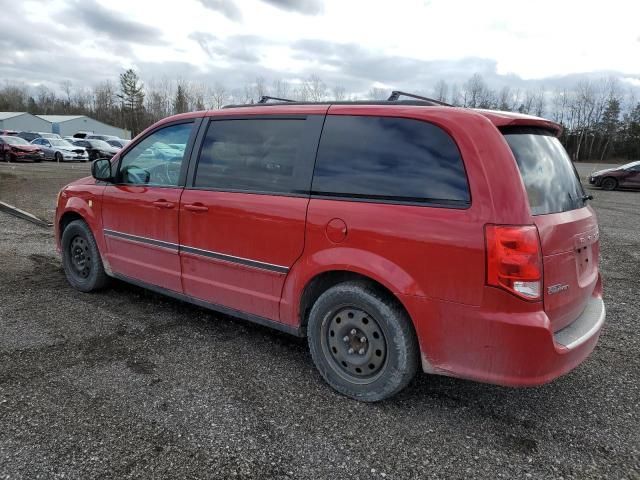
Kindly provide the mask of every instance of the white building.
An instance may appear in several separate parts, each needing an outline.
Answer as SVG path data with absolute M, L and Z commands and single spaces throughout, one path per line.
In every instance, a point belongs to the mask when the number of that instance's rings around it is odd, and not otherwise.
M 110 135 L 125 139 L 131 139 L 131 131 L 109 125 L 83 115 L 37 115 L 36 117 L 49 123 L 49 127 L 48 131 L 59 134 L 61 136 L 71 136 L 77 132 L 81 131 L 90 132 L 97 134 Z
M 51 125 L 49 122 L 27 112 L 0 112 L 0 130 L 13 130 L 19 132 L 24 131 L 51 132 Z

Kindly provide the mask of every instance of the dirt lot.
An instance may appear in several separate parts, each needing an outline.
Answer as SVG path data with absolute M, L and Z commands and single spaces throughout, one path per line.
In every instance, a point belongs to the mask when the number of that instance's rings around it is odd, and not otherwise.
M 0 200 L 27 211 L 51 223 L 55 214 L 55 201 L 58 191 L 73 180 L 90 175 L 90 164 L 71 162 L 59 164 L 53 162 L 31 163 L 0 163 Z
M 273 478 L 333 479 L 338 478 L 576 478 L 640 478 L 640 356 L 638 292 L 640 288 L 640 193 L 592 191 L 602 230 L 602 259 L 608 315 L 601 341 L 591 358 L 574 372 L 546 386 L 530 389 L 509 389 L 448 378 L 420 375 L 407 390 L 389 401 L 368 406 L 336 395 L 317 375 L 303 341 L 175 301 L 120 283 L 99 294 L 82 294 L 68 287 L 53 247 L 52 231 L 0 213 L 0 478 Z M 56 189 L 43 187 L 38 172 L 35 182 L 27 182 L 31 205 L 49 205 Z M 8 192 L 4 176 L 0 191 Z M 60 186 L 67 181 L 55 176 Z

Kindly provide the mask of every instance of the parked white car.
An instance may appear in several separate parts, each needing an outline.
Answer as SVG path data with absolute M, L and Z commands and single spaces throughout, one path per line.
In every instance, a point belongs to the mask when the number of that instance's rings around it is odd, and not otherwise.
M 31 142 L 31 143 L 40 147 L 44 154 L 44 160 L 54 160 L 59 162 L 66 161 L 80 161 L 87 162 L 89 159 L 86 149 L 72 144 L 66 140 L 62 139 L 46 138 L 37 138 Z

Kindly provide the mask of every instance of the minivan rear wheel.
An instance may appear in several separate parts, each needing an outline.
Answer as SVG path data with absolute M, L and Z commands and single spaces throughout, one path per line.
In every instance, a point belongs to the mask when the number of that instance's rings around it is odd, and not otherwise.
M 608 191 L 614 190 L 617 186 L 617 180 L 611 177 L 606 177 L 608 178 L 603 179 L 601 185 L 601 187 L 605 190 L 610 190 Z
M 346 282 L 330 288 L 321 295 L 311 309 L 307 331 L 309 346 L 314 363 L 322 376 L 335 390 L 354 399 L 370 402 L 379 401 L 390 397 L 407 386 L 416 373 L 419 361 L 419 350 L 417 340 L 410 319 L 398 303 L 374 287 L 361 282 Z
M 61 240 L 63 268 L 68 281 L 76 289 L 83 292 L 89 292 L 103 288 L 108 282 L 108 277 L 105 271 L 96 242 L 87 224 L 82 220 L 74 220 L 64 229 Z

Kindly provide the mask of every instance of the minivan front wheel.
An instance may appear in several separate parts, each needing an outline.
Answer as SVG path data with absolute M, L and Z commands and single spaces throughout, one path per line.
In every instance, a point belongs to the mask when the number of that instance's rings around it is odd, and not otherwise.
M 386 399 L 403 389 L 415 375 L 419 361 L 419 348 L 411 322 L 404 310 L 395 301 L 369 285 L 358 282 L 346 282 L 330 288 L 318 298 L 310 313 L 307 331 L 309 346 L 315 365 L 325 380 L 340 393 L 358 400 L 371 402 Z
M 108 277 L 105 272 L 96 242 L 87 224 L 82 220 L 74 220 L 64 229 L 61 240 L 63 268 L 68 281 L 75 288 L 83 292 L 90 292 L 104 287 L 108 282 Z

